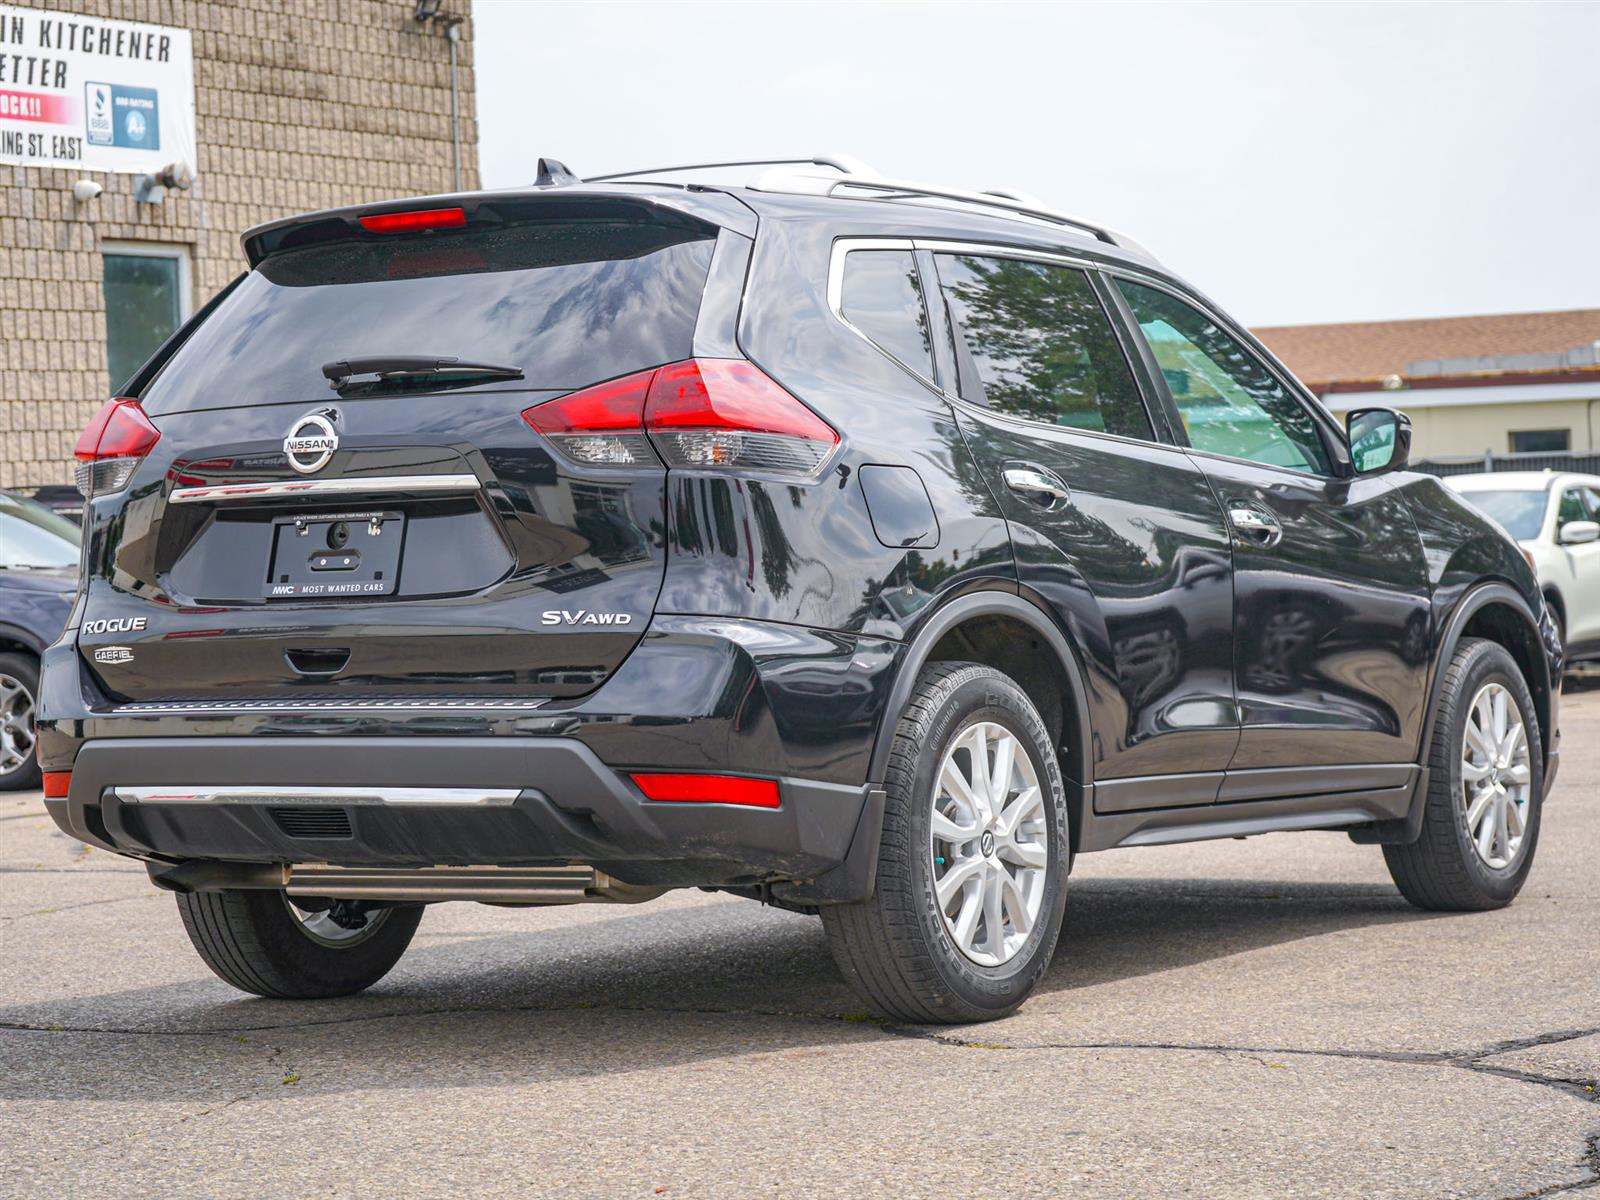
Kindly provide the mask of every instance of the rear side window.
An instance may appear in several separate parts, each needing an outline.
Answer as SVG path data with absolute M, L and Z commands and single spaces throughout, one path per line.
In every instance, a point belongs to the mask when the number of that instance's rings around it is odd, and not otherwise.
M 958 368 L 963 396 L 1001 412 L 1053 425 L 1153 441 L 1152 426 L 1127 361 L 1087 275 L 1079 270 L 1017 259 L 941 254 L 936 257 L 941 287 L 958 331 Z
M 380 240 L 332 242 L 272 255 L 246 277 L 174 355 L 141 398 L 151 414 L 333 397 L 321 364 L 354 357 L 394 354 L 447 356 L 520 368 L 525 376 L 514 388 L 569 389 L 691 356 L 693 333 L 715 243 L 711 230 L 598 219 L 513 225 Z
M 845 255 L 841 302 L 842 315 L 855 328 L 913 372 L 930 380 L 933 375 L 931 345 L 921 285 L 913 254 L 908 250 L 855 250 Z

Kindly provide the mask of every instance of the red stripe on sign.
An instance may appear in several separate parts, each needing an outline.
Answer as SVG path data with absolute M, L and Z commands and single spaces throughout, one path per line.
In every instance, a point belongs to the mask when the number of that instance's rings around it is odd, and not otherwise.
M 78 112 L 76 102 L 68 96 L 0 90 L 0 119 L 26 120 L 54 124 L 73 124 L 77 122 Z

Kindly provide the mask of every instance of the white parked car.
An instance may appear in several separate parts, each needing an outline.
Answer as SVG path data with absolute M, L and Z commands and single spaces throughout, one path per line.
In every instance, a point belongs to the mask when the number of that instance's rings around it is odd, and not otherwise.
M 1600 476 L 1547 472 L 1506 472 L 1452 476 L 1444 480 L 1467 500 L 1499 522 L 1520 542 L 1536 573 L 1566 645 L 1568 663 L 1600 659 Z

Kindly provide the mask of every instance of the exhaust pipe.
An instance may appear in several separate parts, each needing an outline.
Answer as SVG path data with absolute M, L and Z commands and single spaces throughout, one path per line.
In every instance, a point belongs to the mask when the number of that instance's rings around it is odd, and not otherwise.
M 668 889 L 626 884 L 588 866 L 492 867 L 358 868 L 299 863 L 289 867 L 285 893 L 294 896 L 373 901 L 418 902 L 464 900 L 507 905 L 549 905 L 594 902 L 638 903 L 657 897 Z

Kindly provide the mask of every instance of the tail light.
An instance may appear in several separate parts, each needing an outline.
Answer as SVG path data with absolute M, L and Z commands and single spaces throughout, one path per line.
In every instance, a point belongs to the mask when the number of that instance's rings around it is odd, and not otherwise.
M 78 489 L 86 499 L 119 491 L 125 486 L 135 470 L 159 441 L 159 433 L 134 398 L 112 398 L 104 404 L 79 437 L 74 453 L 76 459 L 75 478 Z
M 800 475 L 812 474 L 840 442 L 835 431 L 751 362 L 734 359 L 690 359 L 592 386 L 523 412 L 524 419 L 576 462 L 595 465 L 627 465 L 654 461 L 650 446 L 669 467 L 745 469 Z

